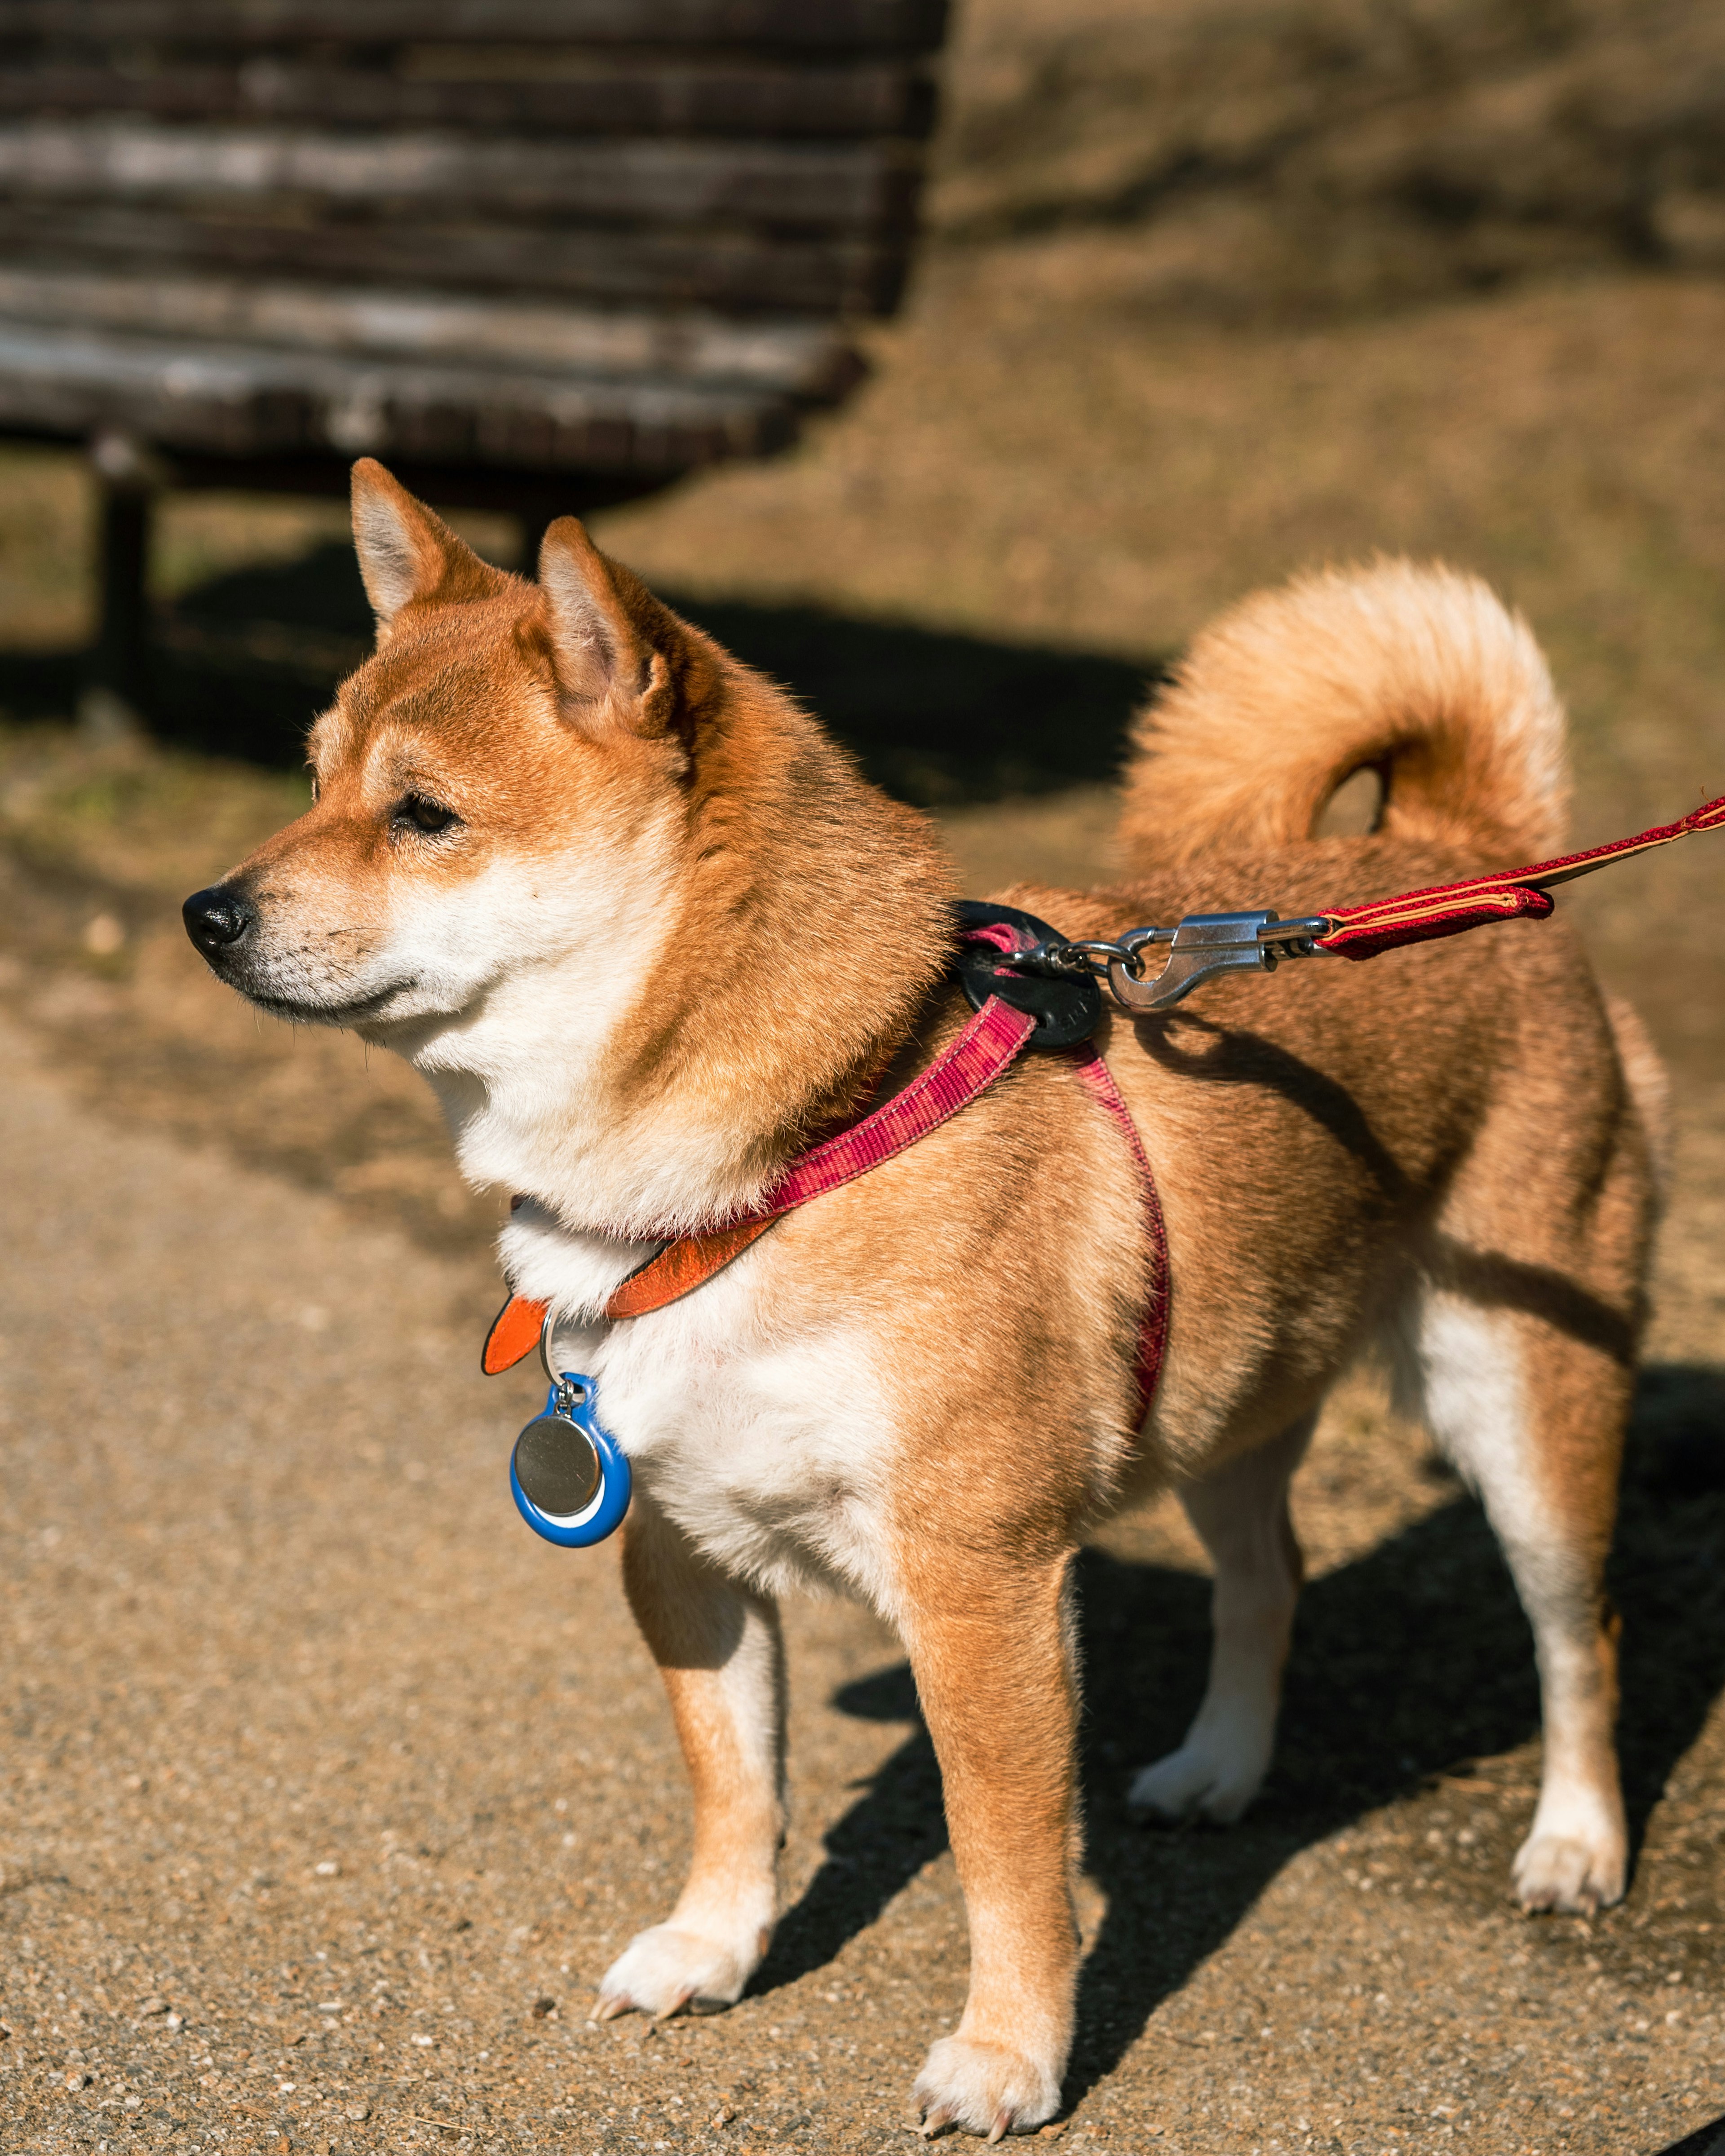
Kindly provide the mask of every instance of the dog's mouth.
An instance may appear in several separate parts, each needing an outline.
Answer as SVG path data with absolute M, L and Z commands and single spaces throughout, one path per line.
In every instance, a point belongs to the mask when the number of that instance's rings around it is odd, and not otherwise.
M 365 942 L 355 927 L 338 927 L 289 939 L 286 950 L 266 932 L 259 900 L 241 876 L 192 894 L 182 908 L 189 938 L 214 973 L 256 1007 L 290 1020 L 338 1026 L 361 1024 L 388 1017 L 391 1008 L 421 985 L 423 973 L 413 972 L 364 995 L 346 996 L 321 992 L 311 984 L 336 970 L 326 955 L 332 947 Z
M 292 996 L 234 982 L 234 985 L 256 1006 L 282 1018 L 338 1026 L 355 1024 L 385 1017 L 392 1003 L 411 993 L 419 985 L 420 977 L 416 974 L 391 983 L 369 995 L 341 1002 L 304 996 Z
M 461 983 L 456 981 L 454 997 L 434 959 L 428 964 L 417 952 L 331 953 L 324 947 L 331 937 L 284 938 L 279 948 L 268 939 L 248 937 L 236 948 L 203 952 L 214 974 L 254 1009 L 290 1024 L 385 1034 L 394 1025 L 449 1017 L 459 1003 Z

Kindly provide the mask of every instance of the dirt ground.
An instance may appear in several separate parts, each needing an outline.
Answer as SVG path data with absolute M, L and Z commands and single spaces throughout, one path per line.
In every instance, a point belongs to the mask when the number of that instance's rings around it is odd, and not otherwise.
M 967 1953 L 933 1763 L 900 1650 L 865 1613 L 815 1603 L 790 1610 L 793 1815 L 783 1928 L 747 1999 L 715 2020 L 587 2025 L 593 1982 L 630 1933 L 665 1913 L 687 1847 L 686 1802 L 666 1715 L 606 1550 L 572 1557 L 535 1543 L 508 1502 L 506 1456 L 531 1388 L 477 1377 L 498 1201 L 464 1189 L 419 1081 L 349 1040 L 258 1020 L 211 982 L 180 933 L 177 905 L 305 801 L 292 744 L 367 629 L 338 516 L 322 506 L 211 496 L 170 503 L 158 530 L 157 742 L 90 741 L 68 723 L 89 617 L 89 490 L 68 454 L 0 449 L 0 2150 L 398 2151 L 882 2151 L 906 2145 L 911 2075 L 962 2004 Z M 602 540 L 828 716 L 882 781 L 938 814 L 971 888 L 1106 875 L 1111 768 L 1141 687 L 1216 607 L 1304 562 L 1399 549 L 1480 568 L 1528 613 L 1574 716 L 1579 835 L 1603 839 L 1725 791 L 1725 320 L 1717 22 L 1705 9 L 1603 0 L 1522 11 L 1450 0 L 1385 11 L 1245 0 L 979 0 L 963 14 L 927 248 L 905 318 L 873 335 L 874 379 L 787 459 L 707 476 L 595 520 Z M 1362 1375 L 1332 1406 L 1294 1500 L 1309 1564 L 1277 1762 L 1260 1804 L 1228 1834 L 1147 1833 L 1121 1803 L 1130 1768 L 1177 1742 L 1202 1687 L 1207 1597 L 1200 1555 L 1172 1505 L 1117 1528 L 1083 1557 L 1087 1958 L 1067 2107 L 1048 2135 L 1092 2156 L 1477 2149 L 1484 2156 L 1705 2156 L 1725 2129 L 1725 840 L 1694 839 L 1573 893 L 1603 975 L 1645 1014 L 1671 1070 L 1680 1138 L 1612 1583 L 1625 1621 L 1623 1750 L 1637 1854 L 1627 1901 L 1594 1920 L 1521 1918 L 1506 1898 L 1508 1860 L 1532 1813 L 1538 1752 L 1529 1638 L 1480 1512 Z M 513 528 L 473 520 L 475 542 L 507 559 Z
M 7 1739 L 0 1794 L 0 2147 L 223 2148 L 884 2149 L 900 2144 L 920 2049 L 962 2004 L 966 1949 L 932 1761 L 897 1647 L 864 1612 L 814 1604 L 791 1611 L 794 1817 L 783 1927 L 743 2005 L 716 2021 L 589 2029 L 584 2005 L 611 1953 L 667 1903 L 687 1844 L 685 1799 L 665 1714 L 606 1551 L 574 1558 L 532 1543 L 507 1502 L 506 1456 L 531 1390 L 475 1374 L 475 1347 L 497 1293 L 486 1245 L 495 1206 L 463 1190 L 418 1081 L 346 1039 L 260 1023 L 209 980 L 177 929 L 174 899 L 304 799 L 298 780 L 37 726 L 2 744 L 0 1184 L 8 1194 L 0 1378 Z M 1296 1494 L 1310 1565 L 1276 1769 L 1248 1822 L 1227 1834 L 1159 1835 L 1132 1826 L 1120 1801 L 1128 1768 L 1175 1742 L 1198 1697 L 1204 1648 L 1203 1562 L 1172 1506 L 1116 1529 L 1084 1558 L 1087 1957 L 1079 2045 L 1060 2132 L 1077 2148 L 1377 2152 L 1450 2143 L 1494 2152 L 1702 2150 L 1725 2106 L 1725 1874 L 1715 1822 L 1725 1786 L 1724 1385 L 1725 1087 L 1702 1055 L 1678 1069 L 1681 1143 L 1613 1584 L 1627 1627 L 1624 1754 L 1639 1851 L 1629 1900 L 1593 1922 L 1522 1919 L 1504 1896 L 1507 1861 L 1532 1810 L 1538 1753 L 1529 1642 L 1481 1516 L 1363 1380 L 1335 1403 Z M 1004 859 L 1072 865 L 1100 844 L 1106 798 L 949 811 L 947 830 L 980 888 Z

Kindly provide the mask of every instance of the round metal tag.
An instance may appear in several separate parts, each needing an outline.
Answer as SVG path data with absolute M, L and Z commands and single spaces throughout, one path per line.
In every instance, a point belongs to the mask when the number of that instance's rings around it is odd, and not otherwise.
M 552 1317 L 547 1313 L 542 1335 L 542 1351 L 552 1379 L 543 1410 L 520 1432 L 511 1455 L 510 1480 L 514 1501 L 523 1519 L 541 1537 L 562 1548 L 588 1548 L 609 1536 L 622 1522 L 631 1502 L 632 1476 L 626 1453 L 597 1416 L 595 1380 L 574 1372 L 556 1372 L 548 1349 Z
M 557 1523 L 568 1522 L 585 1512 L 598 1492 L 603 1472 L 598 1449 L 586 1432 L 565 1416 L 553 1412 L 541 1414 L 525 1426 L 516 1440 L 513 1464 L 516 1479 L 533 1508 Z

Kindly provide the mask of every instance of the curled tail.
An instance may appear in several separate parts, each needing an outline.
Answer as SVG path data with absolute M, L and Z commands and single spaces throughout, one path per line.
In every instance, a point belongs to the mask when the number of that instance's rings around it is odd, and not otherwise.
M 1394 836 L 1464 845 L 1508 865 L 1558 852 L 1568 819 L 1564 716 L 1532 634 L 1479 579 L 1444 568 L 1387 560 L 1364 568 L 1316 573 L 1246 599 L 1199 635 L 1173 679 L 1137 721 L 1119 828 L 1120 856 L 1137 873 L 1185 860 L 1214 847 L 1279 847 L 1310 838 L 1331 795 L 1358 770 L 1376 768 L 1384 788 L 1378 829 Z

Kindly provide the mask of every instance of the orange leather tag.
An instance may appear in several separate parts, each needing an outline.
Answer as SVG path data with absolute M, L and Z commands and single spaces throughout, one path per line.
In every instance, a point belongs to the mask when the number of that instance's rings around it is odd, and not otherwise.
M 749 1219 L 706 1236 L 681 1239 L 670 1245 L 643 1268 L 620 1283 L 607 1301 L 606 1317 L 614 1318 L 633 1317 L 656 1310 L 691 1291 L 737 1256 L 773 1224 L 776 1214 Z
M 512 1296 L 497 1315 L 487 1336 L 482 1353 L 481 1366 L 484 1374 L 499 1374 L 516 1364 L 536 1348 L 549 1305 Z

